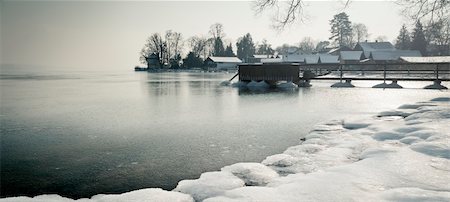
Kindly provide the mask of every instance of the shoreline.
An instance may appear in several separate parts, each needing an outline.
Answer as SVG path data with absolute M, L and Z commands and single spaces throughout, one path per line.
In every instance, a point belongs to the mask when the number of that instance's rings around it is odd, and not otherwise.
M 444 165 L 450 165 L 450 147 L 448 143 L 450 136 L 450 97 L 443 97 L 413 104 L 405 104 L 394 110 L 382 112 L 375 116 L 357 120 L 348 119 L 340 120 L 333 120 L 317 125 L 295 146 L 287 148 L 283 153 L 269 156 L 260 163 L 238 163 L 223 167 L 221 171 L 205 172 L 197 179 L 180 181 L 174 191 L 167 191 L 157 188 L 142 189 L 121 194 L 96 195 L 88 199 L 73 200 L 56 195 L 41 195 L 33 197 L 20 197 L 2 198 L 0 201 L 191 201 L 275 201 L 329 201 L 333 200 L 344 201 L 362 200 L 371 201 L 423 200 L 442 201 L 450 201 L 450 169 Z

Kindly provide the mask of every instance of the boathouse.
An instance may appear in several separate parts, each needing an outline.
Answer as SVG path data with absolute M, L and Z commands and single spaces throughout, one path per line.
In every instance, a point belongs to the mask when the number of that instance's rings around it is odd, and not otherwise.
M 205 66 L 209 67 L 207 68 L 212 68 L 218 70 L 224 70 L 237 69 L 237 66 L 243 62 L 238 58 L 236 57 L 221 57 L 209 56 L 205 61 Z
M 254 81 L 265 81 L 269 83 L 273 81 L 287 81 L 296 82 L 299 80 L 300 70 L 300 65 L 297 63 L 260 63 L 258 64 L 240 64 L 238 73 L 239 75 L 239 80 L 248 82 L 253 80 Z

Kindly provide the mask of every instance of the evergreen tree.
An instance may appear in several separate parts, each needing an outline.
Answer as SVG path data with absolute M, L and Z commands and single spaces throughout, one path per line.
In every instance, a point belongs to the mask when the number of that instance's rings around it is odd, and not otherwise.
M 247 33 L 246 35 L 238 39 L 238 42 L 236 43 L 237 49 L 237 55 L 241 60 L 246 61 L 247 59 L 255 54 L 255 46 L 254 44 L 251 36 L 250 33 Z
M 232 49 L 232 44 L 230 43 L 226 48 L 224 52 L 224 56 L 229 57 L 234 57 L 235 55 Z
M 418 50 L 420 51 L 422 55 L 426 55 L 427 42 L 423 31 L 423 27 L 419 20 L 416 24 L 416 25 L 413 31 L 412 35 L 411 50 Z
M 189 52 L 189 53 L 185 59 L 183 59 L 183 66 L 186 68 L 202 67 L 203 65 L 203 60 L 197 55 L 193 52 Z
M 331 28 L 331 37 L 328 39 L 336 41 L 334 42 L 340 46 L 338 47 L 346 46 L 350 46 L 351 42 L 352 34 L 352 28 L 351 23 L 348 18 L 349 17 L 345 12 L 341 12 L 343 13 L 336 14 L 330 22 Z
M 407 29 L 405 25 L 403 24 L 399 34 L 397 38 L 395 46 L 397 49 L 404 50 L 409 50 L 411 46 L 411 43 L 410 34 Z
M 223 43 L 221 38 L 220 37 L 216 37 L 214 41 L 214 45 L 213 56 L 223 56 L 225 55 L 225 51 Z

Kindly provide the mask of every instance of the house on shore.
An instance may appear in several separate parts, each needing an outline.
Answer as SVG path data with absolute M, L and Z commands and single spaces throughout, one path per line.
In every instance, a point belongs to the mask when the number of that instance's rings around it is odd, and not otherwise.
M 220 57 L 210 56 L 204 61 L 205 65 L 206 66 L 210 69 L 219 70 L 236 70 L 238 65 L 242 63 L 242 62 L 239 58 L 235 57 Z
M 363 55 L 365 59 L 369 58 L 371 52 L 378 51 L 394 51 L 397 49 L 389 42 L 379 42 L 377 41 L 373 42 L 369 42 L 365 41 L 367 42 L 360 42 L 356 44 L 353 50 L 354 51 L 363 51 Z

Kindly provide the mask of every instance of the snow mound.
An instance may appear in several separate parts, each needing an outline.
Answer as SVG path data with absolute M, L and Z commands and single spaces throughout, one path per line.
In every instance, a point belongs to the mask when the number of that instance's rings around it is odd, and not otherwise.
M 190 194 L 196 201 L 200 201 L 207 198 L 219 195 L 224 193 L 224 191 L 244 186 L 244 181 L 240 179 L 232 174 L 228 172 L 220 172 L 209 172 L 201 174 L 200 179 L 190 180 L 183 180 L 179 182 L 177 186 L 173 191 L 181 192 L 183 193 Z
M 263 186 L 265 185 L 273 179 L 279 177 L 279 175 L 272 169 L 260 163 L 239 163 L 224 167 L 220 170 L 224 171 L 229 172 L 241 179 L 245 182 L 245 185 L 250 186 Z
M 352 130 L 355 129 L 359 129 L 368 127 L 371 124 L 367 122 L 355 122 L 345 121 L 343 124 L 343 128 Z
M 446 202 L 450 201 L 450 193 L 448 192 L 435 191 L 431 190 L 427 190 L 415 188 L 398 188 L 390 190 L 383 192 L 380 196 L 380 198 L 387 201 L 409 202 L 412 201 L 425 201 L 442 202 Z
M 267 166 L 284 167 L 292 166 L 297 160 L 298 159 L 293 157 L 293 156 L 286 154 L 277 154 L 268 157 L 261 163 Z
M 130 202 L 144 202 L 148 201 L 157 202 L 164 202 L 168 201 L 179 202 L 194 202 L 193 198 L 189 195 L 177 192 L 167 191 L 157 188 L 148 188 L 129 192 L 121 194 L 101 194 L 93 196 L 91 199 L 82 198 L 84 199 L 75 200 L 59 196 L 60 195 L 42 195 L 31 198 L 27 197 L 15 197 L 11 198 L 1 199 L 0 200 L 4 202 L 66 202 L 70 202 L 74 201 L 81 202 L 121 202 L 125 201 Z
M 419 103 L 417 104 L 406 104 L 402 105 L 397 109 L 417 109 L 421 107 L 428 106 L 436 106 L 432 104 L 423 103 Z
M 379 117 L 394 116 L 408 117 L 407 116 L 411 115 L 411 112 L 408 112 L 404 110 L 392 110 L 388 111 L 380 112 L 377 116 Z
M 193 198 L 189 195 L 175 192 L 167 191 L 160 189 L 152 188 L 147 189 L 143 189 L 139 190 L 116 195 L 115 194 L 103 195 L 96 195 L 91 198 L 92 201 L 101 202 L 111 202 L 132 201 L 136 202 L 141 201 L 148 201 L 163 202 L 167 201 L 186 202 L 194 202 Z
M 5 202 L 71 202 L 75 201 L 75 200 L 67 198 L 57 195 L 40 195 L 32 198 L 30 197 L 23 197 L 25 196 L 17 197 L 13 197 L 0 199 L 0 201 Z
M 444 158 L 449 159 L 450 159 L 450 147 L 447 141 L 447 144 L 440 142 L 421 142 L 413 144 L 410 147 L 412 150 L 426 154 L 431 156 Z

